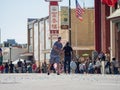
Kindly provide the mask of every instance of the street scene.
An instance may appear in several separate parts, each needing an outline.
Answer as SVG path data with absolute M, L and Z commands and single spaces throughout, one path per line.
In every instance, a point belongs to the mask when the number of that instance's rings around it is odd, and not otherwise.
M 105 89 L 114 90 L 118 90 L 120 87 L 120 0 L 35 0 L 28 1 L 20 0 L 13 0 L 9 1 L 0 1 L 0 55 L 0 90 L 8 90 L 6 89 L 15 90 L 31 90 L 35 89 L 52 90 L 71 90 L 107 90 Z

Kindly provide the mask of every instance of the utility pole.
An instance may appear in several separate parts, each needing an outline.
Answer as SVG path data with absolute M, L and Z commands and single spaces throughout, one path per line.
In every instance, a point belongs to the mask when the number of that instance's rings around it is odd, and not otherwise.
M 71 46 L 71 0 L 69 0 L 69 42 Z
M 11 55 L 11 51 L 12 47 L 11 46 L 9 47 L 10 53 L 10 58 L 8 62 L 10 63 L 12 60 Z

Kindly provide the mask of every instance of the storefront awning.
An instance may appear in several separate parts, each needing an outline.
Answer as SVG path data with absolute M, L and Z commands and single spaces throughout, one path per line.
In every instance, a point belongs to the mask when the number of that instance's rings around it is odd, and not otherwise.
M 119 18 L 120 20 L 120 8 L 118 9 L 111 14 L 111 15 L 106 18 L 108 19 L 118 19 Z
M 45 49 L 47 50 L 42 50 L 42 53 L 50 53 L 51 50 L 49 49 Z
M 33 56 L 33 53 L 23 53 L 19 56 Z
M 74 47 L 73 45 L 73 50 L 94 50 L 94 46 L 88 46 L 90 47 L 85 46 L 87 47 L 81 47 L 83 46 L 79 47 Z

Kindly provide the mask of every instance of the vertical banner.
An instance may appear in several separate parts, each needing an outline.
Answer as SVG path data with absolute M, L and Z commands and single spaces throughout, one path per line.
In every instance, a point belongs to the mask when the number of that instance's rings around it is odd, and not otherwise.
M 69 23 L 69 8 L 65 6 L 62 6 L 61 9 L 61 29 L 68 29 Z
M 50 10 L 49 8 L 50 12 L 50 15 L 49 13 L 50 17 L 50 22 L 49 20 L 50 24 L 50 34 L 53 35 L 58 35 L 59 33 L 59 11 L 58 2 L 50 2 Z

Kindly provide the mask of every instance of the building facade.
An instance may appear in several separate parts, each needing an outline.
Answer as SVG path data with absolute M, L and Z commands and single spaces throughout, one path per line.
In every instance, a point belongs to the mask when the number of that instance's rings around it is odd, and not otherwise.
M 110 46 L 111 55 L 112 57 L 116 57 L 116 58 L 119 62 L 119 66 L 120 64 L 120 46 L 119 48 L 120 44 L 120 0 L 118 0 L 118 2 L 114 8 L 110 8 L 110 16 L 107 17 L 108 21 L 109 19 L 110 21 L 111 26 L 110 24 L 111 35 L 110 33 L 111 37 L 110 40 L 111 38 L 111 44 L 110 42 L 111 48 Z
M 114 56 L 119 62 L 120 65 L 120 47 L 119 49 L 120 43 L 120 37 L 119 33 L 120 29 L 119 27 L 120 27 L 120 1 L 118 0 L 118 1 L 115 6 L 116 7 L 111 7 L 106 4 L 104 4 L 100 1 L 102 0 L 95 0 L 95 48 L 98 52 L 102 51 L 106 54 L 110 55 L 110 59 L 111 61 Z
M 37 63 L 38 66 L 40 66 L 42 62 L 47 61 L 47 63 L 50 58 L 50 51 L 53 44 L 57 39 L 58 36 L 61 36 L 62 38 L 62 42 L 63 46 L 65 45 L 68 40 L 69 42 L 69 33 L 68 29 L 61 29 L 61 25 L 59 25 L 59 35 L 57 36 L 52 36 L 50 35 L 49 26 L 49 17 L 44 17 L 46 18 L 36 19 L 28 19 L 28 52 L 31 53 L 32 51 L 33 55 L 33 58 Z M 87 8 L 86 10 L 85 8 L 85 13 L 83 15 L 83 21 L 81 21 L 76 17 L 75 13 L 75 9 L 72 9 L 71 12 L 71 44 L 73 48 L 76 53 L 76 55 L 80 55 L 79 56 L 83 53 L 80 51 L 89 51 L 94 50 L 95 47 L 94 42 L 94 8 Z M 59 18 L 59 24 L 61 20 L 61 17 L 60 17 Z M 60 15 L 60 13 L 59 12 L 59 17 Z

